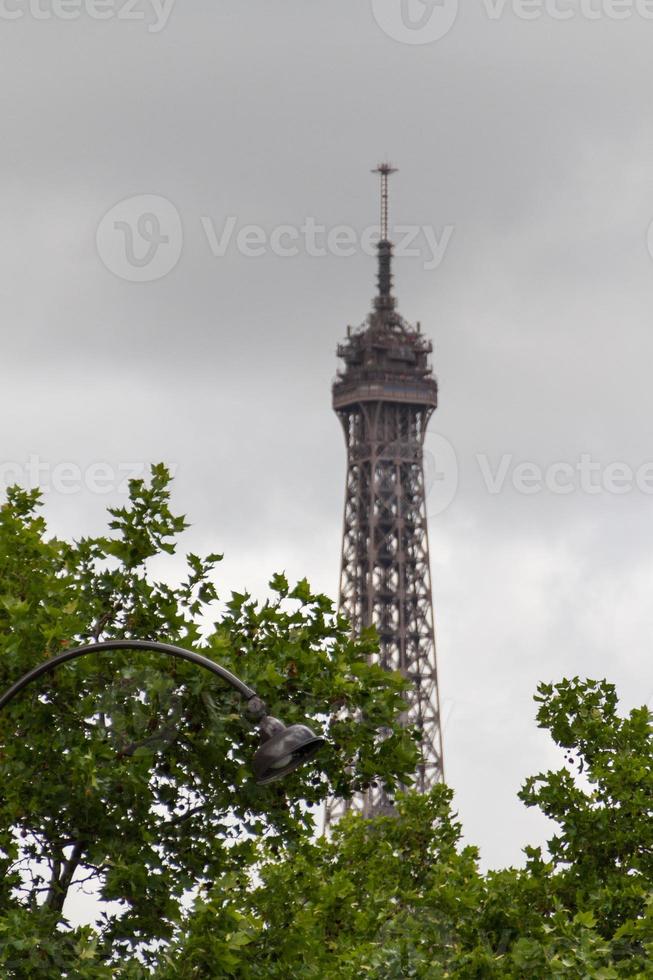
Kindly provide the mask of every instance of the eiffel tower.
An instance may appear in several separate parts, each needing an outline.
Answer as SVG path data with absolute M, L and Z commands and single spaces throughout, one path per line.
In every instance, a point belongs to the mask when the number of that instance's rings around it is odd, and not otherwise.
M 443 779 L 443 759 L 423 463 L 423 446 L 428 422 L 437 405 L 438 387 L 430 365 L 432 344 L 421 332 L 420 325 L 411 326 L 398 314 L 392 290 L 393 246 L 388 235 L 388 178 L 396 169 L 384 162 L 374 172 L 380 175 L 381 203 L 380 240 L 378 244 L 378 290 L 366 322 L 359 329 L 348 328 L 346 340 L 336 350 L 342 363 L 333 386 L 333 407 L 342 424 L 347 451 L 347 467 L 339 603 L 340 613 L 350 620 L 354 634 L 371 625 L 377 626 L 380 647 L 375 659 L 387 670 L 399 670 L 411 683 L 402 724 L 416 726 L 421 733 L 420 759 L 413 787 L 423 793 Z M 392 811 L 392 801 L 381 784 L 348 801 L 332 800 L 326 810 L 326 826 L 351 807 L 369 817 Z

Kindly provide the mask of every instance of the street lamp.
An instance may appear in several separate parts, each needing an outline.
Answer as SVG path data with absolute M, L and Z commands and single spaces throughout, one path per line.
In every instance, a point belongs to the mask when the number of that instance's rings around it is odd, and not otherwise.
M 228 670 L 207 657 L 174 645 L 151 641 L 129 640 L 113 640 L 69 649 L 46 661 L 25 674 L 0 696 L 0 710 L 6 706 L 14 697 L 33 681 L 54 670 L 61 664 L 88 654 L 116 650 L 140 650 L 157 652 L 188 661 L 208 670 L 236 689 L 246 700 L 247 713 L 253 721 L 258 722 L 263 743 L 255 753 L 252 764 L 256 782 L 260 784 L 268 784 L 283 777 L 311 759 L 325 742 L 324 738 L 315 735 L 307 726 L 299 724 L 287 726 L 277 719 L 267 714 L 266 705 L 253 690 Z

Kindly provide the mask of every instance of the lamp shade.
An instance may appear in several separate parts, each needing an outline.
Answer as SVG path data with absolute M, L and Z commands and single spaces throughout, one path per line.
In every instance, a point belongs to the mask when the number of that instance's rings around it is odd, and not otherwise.
M 277 719 L 267 716 L 260 725 L 264 742 L 254 755 L 253 764 L 255 779 L 258 784 L 266 784 L 278 780 L 313 758 L 325 741 L 321 736 L 317 736 L 309 727 L 301 724 L 292 725 L 287 727 Z

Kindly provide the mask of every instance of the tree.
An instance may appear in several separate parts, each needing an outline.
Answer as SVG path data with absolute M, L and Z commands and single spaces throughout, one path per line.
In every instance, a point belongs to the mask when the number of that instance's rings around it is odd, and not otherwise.
M 187 555 L 185 580 L 174 586 L 153 578 L 151 567 L 158 554 L 173 553 L 187 522 L 170 511 L 170 478 L 164 466 L 154 466 L 150 481 L 131 481 L 128 505 L 110 510 L 109 534 L 70 542 L 48 537 L 38 493 L 12 488 L 0 510 L 0 684 L 4 688 L 42 660 L 75 644 L 118 638 L 157 639 L 201 650 L 238 674 L 266 700 L 270 711 L 290 723 L 306 720 L 319 731 L 330 722 L 330 742 L 316 766 L 296 772 L 281 785 L 254 786 L 249 765 L 258 737 L 242 714 L 238 697 L 205 671 L 184 662 L 134 652 L 83 658 L 63 667 L 26 690 L 0 714 L 0 974 L 4 977 L 148 977 L 156 946 L 175 935 L 183 896 L 199 886 L 249 872 L 262 839 L 268 848 L 291 849 L 313 833 L 315 808 L 331 793 L 346 794 L 379 776 L 392 785 L 407 779 L 415 764 L 415 741 L 396 725 L 405 682 L 368 663 L 373 635 L 352 642 L 346 622 L 335 615 L 330 599 L 313 593 L 305 579 L 292 588 L 281 573 L 271 579 L 272 598 L 259 603 L 246 594 L 233 594 L 219 616 L 213 574 L 220 555 Z M 64 915 L 66 899 L 79 884 L 96 890 L 105 907 L 96 929 L 69 929 Z
M 451 811 L 452 791 L 442 785 L 423 797 L 411 793 L 399 797 L 396 816 L 364 820 L 356 815 L 342 819 L 330 840 L 304 841 L 278 853 L 262 843 L 257 886 L 242 875 L 227 874 L 199 897 L 178 938 L 161 956 L 158 980 L 229 977 L 310 978 L 401 980 L 408 977 L 431 978 L 608 978 L 653 976 L 653 731 L 646 707 L 619 718 L 614 688 L 605 682 L 573 680 L 538 688 L 539 724 L 548 728 L 576 773 L 566 768 L 529 779 L 520 795 L 528 806 L 538 806 L 560 825 L 544 857 L 540 848 L 528 848 L 526 868 L 480 874 L 476 848 L 460 846 L 460 827 Z
M 329 731 L 330 745 L 312 766 L 268 787 L 253 786 L 248 763 L 258 741 L 234 693 L 198 667 L 148 654 L 119 653 L 74 661 L 27 690 L 0 715 L 0 976 L 9 980 L 105 980 L 209 980 L 213 978 L 327 980 L 425 978 L 587 978 L 653 977 L 653 731 L 647 707 L 620 716 L 615 689 L 607 682 L 567 680 L 537 689 L 538 720 L 564 752 L 565 766 L 528 779 L 520 795 L 526 806 L 537 806 L 558 825 L 546 848 L 526 848 L 526 866 L 481 874 L 477 849 L 463 846 L 449 788 L 440 785 L 428 794 L 398 793 L 396 815 L 369 821 L 350 814 L 327 839 L 316 837 L 314 815 L 327 794 L 348 795 L 377 778 L 394 788 L 409 782 L 416 755 L 414 735 L 399 727 L 404 681 L 368 663 L 376 641 L 371 633 L 354 642 L 327 598 L 276 573 L 267 602 L 234 593 L 219 611 L 214 579 L 218 555 L 187 555 L 184 580 L 173 586 L 154 578 L 152 564 L 161 553 L 172 553 L 187 523 L 169 510 L 169 474 L 157 465 L 149 482 L 132 481 L 128 505 L 112 510 L 108 535 L 67 542 L 48 537 L 37 494 L 13 488 L 0 512 L 0 684 L 4 685 L 68 645 L 113 638 L 161 639 L 202 650 L 238 674 L 266 699 L 271 713 Z M 95 928 L 69 928 L 65 901 L 80 881 L 96 889 L 105 909 Z

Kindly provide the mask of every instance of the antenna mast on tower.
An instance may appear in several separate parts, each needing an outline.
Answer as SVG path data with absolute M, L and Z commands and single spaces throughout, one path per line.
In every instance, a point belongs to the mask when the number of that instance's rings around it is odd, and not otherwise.
M 388 177 L 397 172 L 397 168 L 393 167 L 389 162 L 379 164 L 372 172 L 380 174 L 380 241 L 389 241 L 388 234 L 389 204 L 389 198 Z
M 380 239 L 378 245 L 378 295 L 375 301 L 376 308 L 380 310 L 384 309 L 388 310 L 394 308 L 394 301 L 391 296 L 392 286 L 392 260 L 393 246 L 389 238 L 389 200 L 388 177 L 398 170 L 387 162 L 378 165 L 372 172 L 380 174 Z

